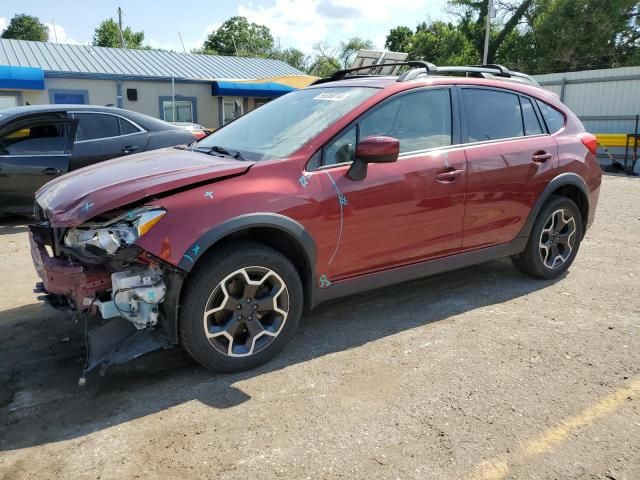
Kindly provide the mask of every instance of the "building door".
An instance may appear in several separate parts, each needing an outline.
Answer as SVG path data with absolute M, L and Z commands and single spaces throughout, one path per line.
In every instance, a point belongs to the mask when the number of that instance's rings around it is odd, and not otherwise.
M 227 97 L 223 99 L 222 105 L 223 107 L 223 117 L 222 115 L 223 125 L 224 125 L 234 120 L 243 114 L 242 99 L 233 97 Z
M 0 93 L 0 110 L 8 108 L 12 108 L 18 106 L 18 98 L 17 94 L 5 93 Z

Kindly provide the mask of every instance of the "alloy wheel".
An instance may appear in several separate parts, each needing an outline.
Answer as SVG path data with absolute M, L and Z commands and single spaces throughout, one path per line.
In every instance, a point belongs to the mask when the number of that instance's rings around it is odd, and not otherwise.
M 575 219 L 571 212 L 566 209 L 560 209 L 553 212 L 549 217 L 545 223 L 541 233 L 539 244 L 540 255 L 543 263 L 548 269 L 554 269 L 563 265 L 569 258 L 574 247 L 576 235 L 576 224 Z
M 286 322 L 289 310 L 289 294 L 286 284 L 276 272 L 264 267 L 252 266 L 238 269 L 227 276 L 214 288 L 207 302 L 203 316 L 205 333 L 211 345 L 223 354 L 233 357 L 250 356 L 262 350 L 272 343 L 279 334 Z

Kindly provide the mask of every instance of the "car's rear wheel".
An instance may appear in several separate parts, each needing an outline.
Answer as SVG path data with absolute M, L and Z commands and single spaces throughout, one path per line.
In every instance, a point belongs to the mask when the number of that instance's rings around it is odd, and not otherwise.
M 271 359 L 288 341 L 298 325 L 303 306 L 303 290 L 299 276 L 295 268 L 287 258 L 277 251 L 261 244 L 250 242 L 238 242 L 233 245 L 227 245 L 203 259 L 190 274 L 183 298 L 180 319 L 181 342 L 194 359 L 208 369 L 229 372 L 246 370 L 257 366 Z
M 534 224 L 525 250 L 521 253 L 512 257 L 513 263 L 523 272 L 535 278 L 548 279 L 556 278 L 565 272 L 573 262 L 580 246 L 583 231 L 581 212 L 575 203 L 570 198 L 553 195 L 541 210 Z

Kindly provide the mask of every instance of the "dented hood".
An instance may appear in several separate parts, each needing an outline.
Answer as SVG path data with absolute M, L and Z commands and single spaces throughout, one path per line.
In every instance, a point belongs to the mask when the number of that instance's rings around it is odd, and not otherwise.
M 141 153 L 103 162 L 71 172 L 49 182 L 36 192 L 35 199 L 46 213 L 53 226 L 76 226 L 101 213 L 153 196 L 194 184 L 245 173 L 252 166 L 253 162 L 235 160 L 177 148 L 172 148 Z

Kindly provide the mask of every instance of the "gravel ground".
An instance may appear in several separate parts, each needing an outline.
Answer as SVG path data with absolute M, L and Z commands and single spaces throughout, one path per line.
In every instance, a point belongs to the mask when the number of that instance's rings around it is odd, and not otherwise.
M 82 326 L 40 304 L 30 290 L 36 280 L 28 251 L 26 229 L 16 222 L 0 225 L 2 283 L 0 308 L 0 479 L 63 478 L 119 479 L 124 478 L 319 478 L 640 479 L 640 179 L 606 176 L 595 224 L 583 243 L 576 262 L 565 277 L 555 282 L 529 280 L 515 271 L 508 260 L 496 261 L 333 303 L 307 315 L 292 344 L 274 361 L 254 371 L 231 375 L 215 375 L 202 370 L 179 349 L 156 353 L 110 371 L 106 377 L 91 375 L 85 388 L 75 386 L 83 363 Z

